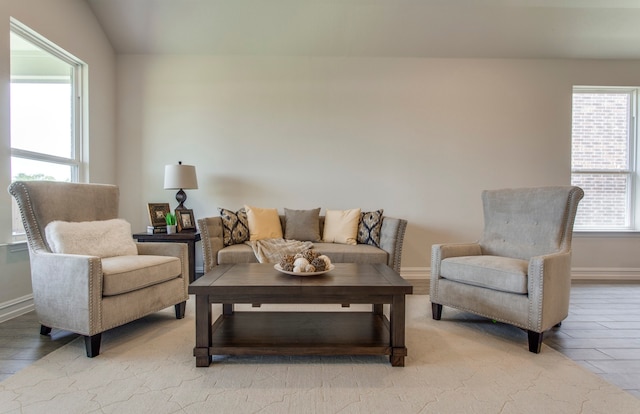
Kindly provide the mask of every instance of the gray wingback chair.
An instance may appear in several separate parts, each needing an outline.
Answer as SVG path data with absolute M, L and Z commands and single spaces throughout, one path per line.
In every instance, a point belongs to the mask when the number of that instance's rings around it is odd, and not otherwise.
M 433 318 L 440 321 L 444 305 L 517 326 L 528 332 L 529 350 L 534 353 L 540 353 L 543 332 L 561 323 L 568 315 L 570 289 L 571 259 L 571 244 L 574 221 L 579 201 L 583 198 L 583 190 L 578 187 L 564 186 L 483 191 L 482 195 L 485 227 L 480 240 L 474 243 L 432 245 L 432 254 L 430 296 Z
M 27 235 L 35 309 L 41 324 L 41 334 L 48 335 L 53 327 L 84 335 L 87 357 L 96 357 L 99 353 L 102 332 L 174 305 L 177 319 L 184 318 L 188 284 L 188 257 L 186 245 L 170 243 L 148 243 L 136 244 L 138 255 L 126 255 L 104 258 L 88 255 L 54 253 L 50 247 L 45 232 L 46 225 L 53 221 L 82 222 L 110 220 L 118 217 L 119 195 L 118 187 L 111 185 L 35 181 L 31 182 L 14 182 L 7 191 L 16 199 Z

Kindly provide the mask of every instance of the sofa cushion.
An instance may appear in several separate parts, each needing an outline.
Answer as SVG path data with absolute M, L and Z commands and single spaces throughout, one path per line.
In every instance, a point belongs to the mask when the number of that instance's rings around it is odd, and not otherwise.
M 284 238 L 289 240 L 310 241 L 314 242 L 321 241 L 319 219 L 320 208 L 317 208 L 309 210 L 294 210 L 285 208 L 285 221 Z
M 380 246 L 380 236 L 382 224 L 383 210 L 381 209 L 376 211 L 366 212 L 362 212 L 361 215 L 358 228 L 357 242 L 361 244 L 369 244 L 378 247 Z
M 241 244 L 248 240 L 249 240 L 249 228 L 247 218 L 247 214 L 244 208 L 242 208 L 236 212 L 223 208 L 218 208 L 222 220 L 223 230 L 223 242 L 224 246 L 228 246 L 236 244 Z
M 181 274 L 182 266 L 179 258 L 171 256 L 137 255 L 135 256 L 121 256 L 106 258 L 102 258 L 103 282 L 103 296 L 112 296 L 137 290 L 176 278 Z
M 357 234 L 361 211 L 360 209 L 351 209 L 347 210 L 327 210 L 325 214 L 324 227 L 322 241 L 326 243 L 337 243 L 354 245 L 357 244 Z
M 388 253 L 381 249 L 370 245 L 352 245 L 332 243 L 320 243 L 313 243 L 313 249 L 319 253 L 327 255 L 333 263 L 374 263 L 386 264 L 388 260 Z M 219 251 L 217 259 L 219 264 L 248 263 L 257 263 L 258 261 L 251 247 L 245 244 L 230 246 Z
M 77 222 L 55 221 L 50 222 L 45 228 L 45 236 L 52 252 L 57 253 L 96 256 L 101 258 L 125 255 L 137 255 L 137 248 L 132 237 L 131 226 L 128 222 L 122 219 L 112 219 L 110 220 Z
M 245 205 L 249 227 L 250 235 L 249 240 L 253 241 L 272 238 L 283 238 L 282 228 L 279 215 L 277 209 L 273 208 L 261 208 Z
M 524 260 L 505 257 L 485 255 L 471 256 L 453 257 L 442 260 L 441 265 L 440 276 L 446 279 L 481 287 L 512 293 L 525 294 L 528 292 L 527 284 L 528 280 L 527 276 L 528 272 L 528 261 Z

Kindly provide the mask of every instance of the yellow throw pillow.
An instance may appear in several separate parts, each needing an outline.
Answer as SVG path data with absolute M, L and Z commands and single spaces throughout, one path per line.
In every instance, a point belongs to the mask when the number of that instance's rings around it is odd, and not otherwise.
M 361 209 L 340 210 L 327 210 L 325 214 L 323 237 L 323 242 L 345 244 L 353 245 L 357 244 L 357 239 L 358 227 L 361 213 Z
M 252 241 L 276 238 L 283 238 L 282 227 L 277 209 L 271 209 L 259 208 L 245 205 L 245 209 L 247 214 L 247 219 L 249 227 L 250 239 Z

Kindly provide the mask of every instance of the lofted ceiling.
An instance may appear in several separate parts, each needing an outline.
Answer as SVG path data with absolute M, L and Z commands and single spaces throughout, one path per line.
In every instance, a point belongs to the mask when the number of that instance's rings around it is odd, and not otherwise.
M 417 57 L 558 58 L 640 59 L 640 0 L 86 0 L 94 12 L 117 53 L 122 54 L 187 54 L 289 56 L 385 57 Z

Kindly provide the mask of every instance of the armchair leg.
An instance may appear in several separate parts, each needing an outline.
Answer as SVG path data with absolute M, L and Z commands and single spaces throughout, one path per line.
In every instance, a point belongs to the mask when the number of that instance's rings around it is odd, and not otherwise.
M 97 333 L 99 334 L 88 336 L 84 336 L 85 345 L 87 357 L 92 358 L 99 355 L 100 350 L 101 338 L 101 333 Z
M 185 315 L 186 305 L 186 301 L 184 301 L 175 305 L 175 309 L 176 319 L 183 319 Z
M 432 316 L 434 320 L 440 320 L 441 318 L 442 313 L 443 305 L 435 303 L 432 303 Z
M 529 351 L 536 354 L 540 353 L 543 337 L 543 333 L 536 332 L 528 330 L 527 332 L 528 334 Z
M 45 326 L 46 325 L 41 325 L 40 334 L 44 336 L 49 335 L 51 332 L 52 328 Z

